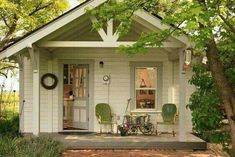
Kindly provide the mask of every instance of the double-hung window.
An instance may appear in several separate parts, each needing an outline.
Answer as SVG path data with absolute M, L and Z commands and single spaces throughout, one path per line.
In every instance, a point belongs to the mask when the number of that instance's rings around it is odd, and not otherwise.
M 131 88 L 132 92 L 133 102 L 135 107 L 131 107 L 134 109 L 142 109 L 144 110 L 149 109 L 147 110 L 157 109 L 157 103 L 159 103 L 161 87 L 161 83 L 160 79 L 161 73 L 161 65 L 155 64 L 134 63 L 132 67 L 132 80 L 133 80 Z

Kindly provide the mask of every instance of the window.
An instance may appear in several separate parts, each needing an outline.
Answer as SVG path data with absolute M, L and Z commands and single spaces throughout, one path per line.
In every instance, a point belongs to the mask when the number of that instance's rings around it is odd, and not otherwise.
M 135 97 L 136 109 L 154 109 L 156 108 L 157 82 L 157 67 L 135 67 L 134 71 L 135 87 Z

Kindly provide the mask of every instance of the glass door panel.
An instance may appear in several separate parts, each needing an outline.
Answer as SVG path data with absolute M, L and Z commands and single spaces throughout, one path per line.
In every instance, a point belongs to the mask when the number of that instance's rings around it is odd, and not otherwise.
M 64 120 L 65 118 L 66 120 L 67 111 L 67 107 L 66 109 L 65 105 L 68 101 L 72 101 L 71 113 L 70 117 L 73 117 L 70 119 L 72 119 L 68 128 L 85 130 L 88 129 L 88 79 L 89 81 L 88 74 L 88 65 L 68 64 L 64 66 Z M 65 126 L 65 119 L 64 121 L 64 129 L 66 128 Z M 68 93 L 67 96 L 65 93 Z

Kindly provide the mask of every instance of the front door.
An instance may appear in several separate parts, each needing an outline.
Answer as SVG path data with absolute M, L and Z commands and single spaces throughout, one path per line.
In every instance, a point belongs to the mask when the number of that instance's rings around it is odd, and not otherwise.
M 73 116 L 73 126 L 74 128 L 83 129 L 88 129 L 88 78 L 88 65 L 76 65 L 73 70 L 73 89 L 74 97 Z
M 64 69 L 64 73 L 68 73 L 66 77 L 64 74 L 64 78 L 68 78 L 68 81 L 63 81 L 69 83 L 67 84 L 64 83 L 64 93 L 67 90 L 67 96 L 71 103 L 72 102 L 70 106 L 67 105 L 67 109 L 65 105 L 64 107 L 64 112 L 70 111 L 71 115 L 64 113 L 64 117 L 66 115 L 71 117 L 71 121 L 70 126 L 66 128 L 68 129 L 79 130 L 88 130 L 88 109 L 89 97 L 88 93 L 89 85 L 89 74 L 88 76 L 89 65 L 81 64 L 69 64 L 65 67 L 69 68 L 65 71 Z M 65 120 L 64 123 L 64 129 L 66 129 L 65 124 Z M 66 119 L 66 117 L 63 118 Z M 67 88 L 68 88 L 70 89 L 66 89 Z M 65 93 L 63 94 L 66 95 Z

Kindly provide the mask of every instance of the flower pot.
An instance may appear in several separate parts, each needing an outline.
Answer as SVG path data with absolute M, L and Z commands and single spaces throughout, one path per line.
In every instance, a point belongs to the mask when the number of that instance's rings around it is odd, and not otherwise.
M 128 131 L 120 131 L 120 135 L 123 136 L 127 136 L 128 135 Z
M 119 125 L 118 128 L 119 132 L 120 130 L 120 135 L 123 136 L 127 136 L 128 134 L 128 128 L 122 125 Z

